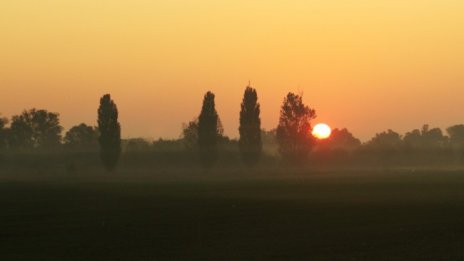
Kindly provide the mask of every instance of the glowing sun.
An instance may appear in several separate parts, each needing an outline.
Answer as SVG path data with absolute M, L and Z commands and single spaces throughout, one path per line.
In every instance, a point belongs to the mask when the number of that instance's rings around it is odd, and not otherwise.
M 320 139 L 325 139 L 331 136 L 331 129 L 328 125 L 323 123 L 320 123 L 315 125 L 312 131 L 312 135 L 317 138 Z

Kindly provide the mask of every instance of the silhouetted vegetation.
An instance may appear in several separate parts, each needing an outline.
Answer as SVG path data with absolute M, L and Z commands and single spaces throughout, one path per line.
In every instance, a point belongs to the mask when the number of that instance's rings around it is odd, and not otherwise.
M 279 151 L 283 159 L 290 162 L 297 161 L 302 162 L 306 160 L 312 148 L 314 138 L 311 134 L 311 122 L 316 116 L 315 110 L 312 109 L 304 104 L 301 95 L 297 95 L 293 93 L 288 93 L 283 102 L 280 113 L 279 123 L 276 134 L 277 140 L 279 144 Z
M 100 134 L 99 141 L 100 147 L 101 159 L 104 165 L 108 170 L 112 170 L 115 168 L 120 156 L 121 150 L 121 132 L 120 125 L 118 121 L 118 113 L 117 106 L 111 98 L 108 93 L 101 98 L 100 102 L 100 106 L 98 110 L 98 129 Z
M 214 106 L 214 95 L 206 95 L 204 109 L 210 133 L 215 138 L 213 159 L 219 167 L 206 174 L 197 167 L 200 151 L 200 121 L 195 119 L 184 125 L 180 139 L 152 141 L 140 138 L 121 139 L 116 107 L 108 95 L 103 97 L 98 127 L 109 126 L 114 130 L 106 132 L 118 146 L 121 173 L 110 182 L 99 177 L 98 143 L 102 130 L 83 123 L 72 127 L 62 140 L 58 114 L 46 112 L 34 117 L 36 110 L 28 111 L 24 117 L 14 116 L 10 122 L 34 127 L 18 129 L 31 131 L 21 150 L 11 146 L 20 136 L 6 118 L 0 118 L 0 140 L 4 144 L 0 159 L 0 177 L 7 181 L 0 182 L 2 210 L 5 225 L 0 238 L 4 238 L 2 256 L 6 260 L 32 260 L 51 255 L 56 259 L 68 259 L 71 250 L 75 259 L 157 259 L 204 259 L 205 254 L 214 259 L 263 259 L 273 259 L 276 255 L 289 259 L 344 259 L 348 256 L 360 259 L 400 259 L 412 251 L 419 253 L 411 256 L 438 259 L 452 259 L 460 254 L 460 244 L 461 205 L 463 177 L 460 172 L 444 170 L 435 171 L 415 169 L 433 167 L 448 168 L 463 167 L 464 139 L 464 124 L 447 127 L 447 136 L 439 129 L 427 125 L 402 135 L 392 130 L 379 133 L 364 145 L 346 128 L 334 129 L 328 139 L 309 142 L 294 155 L 301 157 L 297 168 L 288 168 L 289 160 L 282 157 L 277 129 L 261 130 L 262 155 L 254 170 L 240 168 L 243 161 L 240 141 L 226 137 Z M 310 140 L 310 120 L 314 118 L 314 111 L 303 105 L 301 97 L 292 95 L 286 101 L 283 115 L 293 115 L 278 127 L 291 126 L 296 136 L 287 138 L 293 142 Z M 31 176 L 35 182 L 10 182 L 14 179 L 25 180 Z M 362 171 L 366 167 L 381 168 L 380 171 Z M 236 175 L 247 175 L 245 179 L 235 179 Z M 130 243 L 123 235 L 131 234 Z M 72 179 L 62 178 L 64 172 Z M 96 250 L 112 248 L 111 252 Z M 278 164 L 283 158 L 287 165 Z M 53 219 L 48 212 L 53 209 Z
M 215 108 L 215 95 L 211 92 L 207 92 L 204 97 L 203 103 L 200 115 L 198 119 L 198 143 L 202 162 L 205 167 L 211 167 L 217 159 L 218 155 L 218 151 L 217 145 L 219 137 L 222 135 L 222 131 L 220 128 L 219 117 Z
M 451 145 L 451 148 L 459 153 L 463 153 L 464 151 L 464 125 L 460 124 L 462 125 L 455 125 L 447 128 L 447 132 L 449 136 L 449 141 Z
M 89 126 L 84 123 L 82 123 L 73 127 L 65 134 L 64 141 L 64 145 L 69 148 L 75 150 L 82 150 L 95 149 L 98 145 L 99 132 L 96 127 Z
M 371 140 L 367 142 L 366 147 L 373 150 L 379 150 L 393 152 L 400 150 L 402 145 L 402 140 L 400 134 L 390 129 L 386 131 L 376 134 Z
M 198 147 L 198 119 L 194 119 L 188 123 L 183 125 L 181 138 L 184 144 L 186 149 L 191 150 L 197 149 Z
M 8 124 L 8 120 L 9 119 L 0 117 L 0 151 L 6 148 L 7 146 L 7 135 L 8 129 L 7 131 L 6 125 Z
M 412 150 L 428 150 L 432 149 L 445 148 L 449 139 L 445 136 L 444 136 L 441 130 L 437 128 L 430 129 L 428 125 L 424 125 L 420 131 L 417 129 L 406 133 L 403 139 L 405 146 Z
M 18 115 L 12 117 L 11 126 L 9 132 L 9 147 L 16 149 L 31 149 L 35 148 L 40 149 L 49 149 L 58 147 L 61 143 L 61 136 L 62 126 L 60 125 L 58 113 L 53 113 L 43 110 L 30 109 L 25 111 Z
M 334 128 L 330 137 L 323 140 L 314 139 L 311 133 L 311 122 L 315 117 L 315 111 L 304 104 L 301 96 L 290 92 L 284 99 L 277 128 L 267 131 L 261 129 L 260 106 L 256 90 L 247 86 L 241 104 L 239 134 L 239 139 L 230 138 L 224 135 L 221 121 L 217 113 L 214 94 L 208 91 L 205 95 L 200 115 L 182 126 L 180 139 L 159 139 L 155 141 L 136 138 L 122 140 L 117 107 L 108 94 L 101 98 L 98 113 L 98 128 L 82 123 L 72 127 L 62 136 L 59 114 L 37 109 L 26 110 L 10 119 L 0 118 L 0 168 L 10 168 L 31 169 L 37 172 L 66 169 L 68 173 L 80 173 L 98 166 L 98 152 L 106 169 L 113 170 L 121 157 L 122 168 L 161 171 L 173 169 L 188 169 L 197 168 L 200 162 L 202 166 L 209 168 L 216 164 L 221 168 L 236 169 L 245 166 L 258 165 L 257 169 L 264 168 L 276 168 L 282 161 L 284 168 L 295 164 L 302 168 L 355 168 L 359 167 L 378 168 L 424 168 L 428 167 L 461 168 L 464 164 L 464 124 L 447 127 L 445 134 L 440 128 L 432 128 L 427 125 L 407 132 L 403 135 L 390 129 L 376 134 L 372 139 L 362 143 L 347 128 Z
M 338 128 L 334 128 L 331 133 L 330 137 L 325 140 L 318 142 L 320 143 L 324 143 L 325 149 L 328 149 L 334 151 L 354 151 L 358 149 L 361 145 L 361 141 L 353 136 L 354 135 L 345 128 L 340 129 Z
M 241 106 L 239 131 L 240 137 L 239 141 L 240 151 L 243 162 L 247 165 L 254 165 L 259 159 L 261 155 L 262 151 L 261 128 L 260 109 L 260 105 L 258 102 L 258 98 L 256 90 L 248 86 L 245 91 L 243 99 Z

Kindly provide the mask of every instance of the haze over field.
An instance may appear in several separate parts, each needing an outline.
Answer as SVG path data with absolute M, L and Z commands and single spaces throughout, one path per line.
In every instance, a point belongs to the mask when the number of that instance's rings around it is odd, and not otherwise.
M 334 127 L 347 127 L 359 138 L 366 140 L 378 132 L 390 128 L 404 132 L 427 123 L 441 128 L 462 122 L 464 88 L 464 18 L 464 2 L 455 0 L 431 1 L 395 1 L 389 0 L 367 1 L 291 1 L 231 1 L 227 3 L 215 1 L 149 1 L 143 0 L 121 1 L 3 0 L 0 4 L 0 94 L 1 114 L 8 117 L 26 108 L 37 107 L 60 113 L 63 125 L 68 128 L 81 122 L 94 124 L 98 101 L 102 94 L 110 92 L 119 106 L 123 137 L 179 137 L 181 125 L 199 114 L 203 95 L 207 90 L 213 90 L 217 98 L 217 108 L 227 135 L 236 137 L 241 97 L 249 79 L 259 93 L 262 111 L 262 126 L 267 129 L 276 128 L 281 102 L 288 91 L 303 92 L 305 101 L 317 110 L 318 119 Z

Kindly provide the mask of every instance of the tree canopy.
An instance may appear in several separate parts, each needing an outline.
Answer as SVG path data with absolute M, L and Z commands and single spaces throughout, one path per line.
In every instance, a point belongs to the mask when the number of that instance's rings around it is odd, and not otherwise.
M 16 115 L 12 117 L 9 136 L 10 146 L 14 148 L 30 149 L 35 148 L 53 148 L 59 146 L 61 143 L 61 133 L 63 128 L 60 124 L 58 113 L 53 113 L 46 110 L 38 110 L 33 108 L 33 109 L 23 111 L 20 115 Z
M 74 126 L 65 134 L 64 141 L 65 145 L 70 148 L 77 149 L 88 149 L 95 148 L 98 144 L 98 135 L 99 137 L 98 131 L 95 127 L 89 126 L 82 122 L 81 124 Z
M 340 128 L 336 128 L 334 129 L 333 129 L 330 136 L 327 140 L 322 142 L 325 142 L 327 147 L 332 150 L 344 150 L 351 151 L 356 149 L 360 147 L 361 145 L 361 141 L 353 136 L 354 135 L 345 128 L 339 129 Z
M 102 161 L 107 170 L 113 170 L 116 166 L 120 156 L 121 150 L 121 129 L 120 124 L 118 121 L 118 110 L 116 105 L 109 94 L 105 94 L 100 100 L 100 106 L 98 110 L 98 128 L 100 135 L 99 137 L 100 151 Z
M 0 149 L 5 149 L 7 146 L 7 136 L 8 130 L 6 127 L 7 123 L 8 125 L 8 120 L 9 119 L 0 117 Z
M 204 97 L 202 108 L 198 120 L 198 144 L 199 146 L 201 159 L 204 166 L 208 167 L 212 166 L 218 157 L 217 145 L 219 138 L 221 135 L 219 119 L 215 106 L 215 96 L 212 92 L 208 91 Z
M 279 151 L 284 160 L 289 161 L 302 161 L 306 159 L 311 150 L 313 143 L 313 137 L 311 134 L 311 120 L 316 119 L 316 113 L 314 109 L 312 109 L 303 103 L 302 96 L 290 92 L 284 99 L 280 112 L 280 116 L 276 134 L 279 145 Z
M 239 142 L 239 146 L 243 162 L 248 165 L 254 165 L 259 159 L 261 155 L 262 151 L 261 128 L 260 109 L 260 105 L 258 102 L 258 98 L 256 90 L 249 86 L 245 90 L 243 99 L 241 104 L 240 119 L 239 131 L 240 137 Z

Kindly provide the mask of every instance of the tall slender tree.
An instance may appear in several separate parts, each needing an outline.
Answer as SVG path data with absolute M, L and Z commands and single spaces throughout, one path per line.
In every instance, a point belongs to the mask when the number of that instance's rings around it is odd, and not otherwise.
M 311 120 L 317 117 L 314 110 L 304 104 L 301 96 L 290 92 L 284 99 L 281 109 L 280 114 L 279 124 L 277 128 L 277 139 L 279 146 L 279 151 L 284 160 L 294 162 L 300 162 L 305 160 L 311 150 L 313 143 L 313 138 L 311 134 Z
M 120 156 L 121 150 L 121 131 L 120 124 L 118 121 L 118 113 L 117 106 L 111 98 L 110 94 L 105 94 L 100 100 L 100 106 L 98 110 L 98 129 L 100 134 L 99 138 L 100 150 L 101 159 L 104 165 L 107 170 L 114 170 L 116 166 Z
M 245 90 L 243 100 L 241 105 L 240 118 L 239 135 L 240 133 L 239 146 L 242 159 L 245 164 L 250 166 L 256 164 L 259 159 L 261 155 L 262 149 L 261 130 L 260 109 L 260 105 L 258 102 L 258 98 L 256 90 L 249 85 Z
M 220 134 L 219 127 L 219 118 L 217 112 L 215 108 L 215 96 L 212 92 L 208 91 L 204 97 L 203 103 L 200 115 L 198 119 L 198 143 L 202 162 L 205 167 L 210 167 L 214 164 L 218 157 L 217 145 Z

